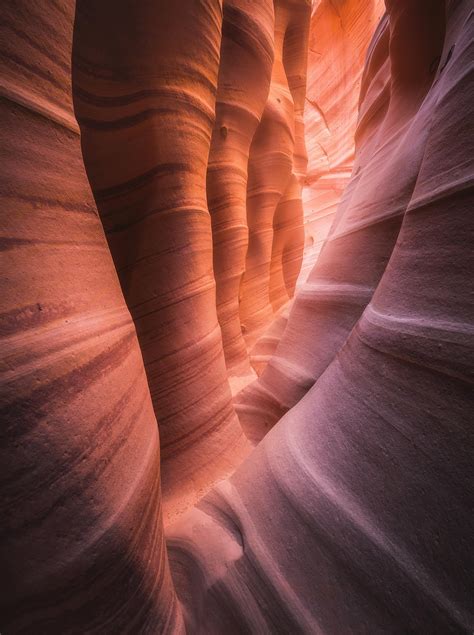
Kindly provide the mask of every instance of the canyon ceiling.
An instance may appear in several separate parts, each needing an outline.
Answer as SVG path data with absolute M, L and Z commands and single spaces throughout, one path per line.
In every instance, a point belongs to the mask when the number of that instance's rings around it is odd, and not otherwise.
M 444 634 L 474 632 L 474 255 L 474 3 L 469 0 L 4 0 L 1 7 L 0 76 L 1 315 L 0 542 L 0 634 L 162 633 L 241 634 Z

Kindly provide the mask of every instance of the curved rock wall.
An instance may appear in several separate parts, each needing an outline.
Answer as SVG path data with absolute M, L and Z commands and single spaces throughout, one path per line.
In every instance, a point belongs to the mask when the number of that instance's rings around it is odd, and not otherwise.
M 222 332 L 224 351 L 229 372 L 248 372 L 248 351 L 242 334 L 239 312 L 239 295 L 242 276 L 244 272 L 248 241 L 246 204 L 247 182 L 247 167 L 251 143 L 268 98 L 273 61 L 274 21 L 273 0 L 262 0 L 251 4 L 242 0 L 229 0 L 224 2 L 223 13 L 223 24 L 215 121 L 208 166 L 207 181 L 207 197 L 212 220 L 214 276 L 216 281 L 217 313 Z
M 430 127 L 432 112 L 420 106 L 435 78 L 436 66 L 432 62 L 440 57 L 444 39 L 444 4 L 429 2 L 430 29 L 424 28 L 428 13 L 428 5 L 404 6 L 380 22 L 368 59 L 363 84 L 364 91 L 356 137 L 357 150 L 353 176 L 345 191 L 329 234 L 318 261 L 295 299 L 286 329 L 276 351 L 259 379 L 238 396 L 238 410 L 242 424 L 257 441 L 289 409 L 294 406 L 321 375 L 344 342 L 369 301 L 384 271 L 396 240 L 405 211 L 413 192 Z M 408 50 L 419 61 L 406 67 L 403 63 Z
M 375 30 L 361 78 L 354 169 L 316 266 L 289 306 L 302 256 L 301 188 L 307 166 L 303 125 L 307 41 L 311 47 L 309 77 L 321 77 L 321 94 L 353 113 L 357 62 L 339 61 L 343 28 L 358 59 L 380 12 L 380 3 L 322 2 L 315 5 L 309 36 L 310 5 L 302 0 L 186 2 L 183 10 L 170 0 L 135 2 L 77 0 L 73 47 L 74 2 L 28 4 L 22 0 L 2 4 L 1 93 L 2 201 L 6 210 L 1 220 L 2 312 L 0 472 L 3 517 L 0 556 L 7 582 L 0 598 L 1 633 L 457 633 L 473 631 L 474 611 L 470 589 L 474 566 L 471 556 L 474 440 L 471 429 L 473 360 L 472 219 L 474 172 L 474 16 L 471 0 L 386 0 L 387 13 Z M 238 330 L 241 319 L 253 366 L 264 373 L 236 399 L 241 422 L 252 441 L 263 440 L 232 476 L 201 496 L 250 452 L 233 410 L 227 375 L 247 372 L 247 354 Z M 312 188 L 324 190 L 349 144 L 343 125 L 331 135 L 335 161 Z M 306 130 L 310 172 L 318 161 L 313 148 L 321 140 L 312 104 Z M 75 111 L 80 121 L 85 173 L 71 101 L 71 47 Z M 243 272 L 245 187 L 249 247 Z M 162 516 L 168 521 L 200 499 L 167 530 L 165 546 Z M 158 427 L 162 442 L 163 508 Z
M 161 436 L 163 488 L 166 516 L 194 502 L 214 481 L 230 473 L 246 453 L 246 443 L 233 408 L 226 373 L 221 334 L 217 318 L 212 257 L 211 221 L 206 203 L 206 173 L 213 126 L 220 54 L 222 7 L 218 0 L 187 3 L 179 8 L 174 1 L 129 3 L 101 2 L 78 0 L 74 44 L 74 86 L 75 108 L 82 134 L 82 146 L 86 168 L 126 299 L 135 323 Z M 110 12 L 114 12 L 114 28 L 109 30 Z
M 306 176 L 307 158 L 305 140 L 304 116 L 307 78 L 307 65 L 311 2 L 300 2 L 291 6 L 291 18 L 285 32 L 283 47 L 283 57 L 286 76 L 294 107 L 294 140 L 292 174 L 275 212 L 273 222 L 273 236 L 270 275 L 270 301 L 276 313 L 293 295 L 302 263 L 304 244 L 302 193 L 302 185 Z
M 309 633 L 469 633 L 474 622 L 471 584 L 474 568 L 470 544 L 473 531 L 472 407 L 473 349 L 472 237 L 474 123 L 474 16 L 470 1 L 447 3 L 446 22 L 444 2 L 397 2 L 387 2 L 390 19 L 390 98 L 378 127 L 386 126 L 384 142 L 378 146 L 380 178 L 394 197 L 394 205 L 381 210 L 380 227 L 399 222 L 398 238 L 371 301 L 341 347 L 303 399 L 283 417 L 231 479 L 216 488 L 168 535 L 173 574 L 181 599 L 190 607 L 189 628 L 192 632 Z M 352 226 L 353 241 L 358 245 L 361 229 L 346 207 L 336 228 Z M 351 181 L 350 193 L 372 169 L 369 158 Z M 367 251 L 378 248 L 378 241 L 367 245 Z M 408 130 L 412 154 L 406 152 Z M 404 50 L 418 54 L 399 58 Z M 390 168 L 400 160 L 397 174 Z
M 2 4 L 1 117 L 0 143 L 2 156 L 0 194 L 2 202 L 1 235 L 1 421 L 0 442 L 2 591 L 0 595 L 0 631 L 7 633 L 175 632 L 181 628 L 180 613 L 170 579 L 162 528 L 158 431 L 134 326 L 126 306 L 83 167 L 77 126 L 72 113 L 70 75 L 73 3 L 15 1 Z
M 358 117 L 364 61 L 370 40 L 385 8 L 383 0 L 367 0 L 363 2 L 356 0 L 319 0 L 313 4 L 308 52 L 308 76 L 305 113 L 304 117 L 309 159 L 307 175 L 303 192 L 305 215 L 305 228 L 306 248 L 301 279 L 305 280 L 315 263 L 328 233 L 342 194 L 349 181 L 354 161 L 354 136 Z
M 240 299 L 240 316 L 242 328 L 247 344 L 251 347 L 269 324 L 274 312 L 272 301 L 277 309 L 288 297 L 288 289 L 274 280 L 282 275 L 285 268 L 289 291 L 292 296 L 294 285 L 294 270 L 300 268 L 303 244 L 302 221 L 302 209 L 298 202 L 299 192 L 295 190 L 293 173 L 299 173 L 303 169 L 304 143 L 301 124 L 304 92 L 301 87 L 306 84 L 306 44 L 308 35 L 310 6 L 306 0 L 275 0 L 275 56 L 268 100 L 260 123 L 252 142 L 248 167 L 247 215 L 249 238 L 245 270 L 242 280 Z M 277 216 L 276 211 L 281 200 L 282 206 Z

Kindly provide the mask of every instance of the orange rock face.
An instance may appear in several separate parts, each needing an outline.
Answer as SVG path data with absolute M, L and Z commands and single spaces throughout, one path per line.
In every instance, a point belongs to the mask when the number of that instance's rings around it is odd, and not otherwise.
M 306 71 L 306 53 L 310 6 L 305 0 L 283 0 L 275 2 L 275 58 L 273 66 L 269 97 L 259 126 L 253 139 L 248 166 L 247 220 L 249 231 L 249 239 L 245 271 L 242 281 L 240 303 L 240 317 L 243 331 L 248 344 L 252 345 L 272 319 L 274 309 L 278 309 L 288 298 L 288 292 L 292 295 L 296 279 L 295 272 L 300 266 L 304 239 L 302 231 L 302 210 L 296 176 L 303 168 L 301 158 L 304 154 L 304 143 L 301 121 Z M 288 282 L 288 290 L 284 279 L 284 271 Z
M 157 427 L 135 329 L 124 299 L 84 170 L 77 125 L 72 114 L 70 69 L 73 11 L 72 4 L 14 2 L 2 6 L 4 43 L 0 63 L 2 86 L 0 145 L 2 149 L 1 196 L 2 200 L 1 239 L 1 433 L 1 558 L 3 582 L 0 600 L 0 631 L 5 633 L 142 632 L 164 632 L 170 623 L 180 629 L 181 618 L 169 574 L 161 518 L 159 443 Z
M 419 35 L 410 42 L 405 28 L 395 29 L 395 17 L 385 17 L 379 25 L 367 62 L 362 88 L 362 101 L 356 137 L 356 157 L 352 179 L 345 191 L 323 249 L 315 266 L 294 302 L 288 324 L 274 356 L 259 379 L 238 396 L 238 408 L 243 425 L 255 440 L 259 440 L 281 416 L 298 402 L 321 375 L 344 342 L 368 303 L 388 263 L 409 200 L 413 192 L 429 129 L 426 118 L 412 120 L 434 79 L 436 68 L 427 73 L 433 60 L 440 56 L 444 35 L 442 8 L 436 14 L 433 7 L 430 30 L 423 33 L 423 23 L 426 17 L 422 10 L 403 11 L 399 19 L 419 29 Z M 408 71 L 404 66 L 396 67 L 398 50 L 406 51 L 411 46 L 416 48 L 418 67 L 413 64 Z M 413 146 L 412 139 L 416 134 L 417 146 Z
M 173 2 L 147 2 L 114 10 L 116 28 L 104 42 L 103 33 L 107 28 L 112 3 L 77 2 L 74 55 L 74 91 L 76 112 L 81 129 L 85 164 L 124 293 L 136 326 L 156 415 L 160 425 L 164 498 L 167 515 L 195 501 L 210 484 L 232 471 L 246 453 L 246 442 L 232 405 L 223 352 L 221 332 L 217 318 L 213 270 L 211 221 L 206 202 L 206 173 L 213 126 L 220 54 L 222 19 L 221 5 L 215 0 L 189 5 L 185 20 Z
M 315 262 L 328 233 L 344 188 L 348 184 L 354 161 L 354 136 L 358 117 L 364 61 L 370 40 L 385 8 L 383 0 L 357 1 L 321 0 L 314 5 L 311 21 L 310 38 L 308 52 L 308 75 L 305 113 L 304 117 L 309 160 L 304 196 L 306 247 L 303 276 L 305 279 Z
M 473 344 L 474 23 L 471 0 L 396 0 L 376 1 L 230 0 L 117 2 L 84 0 L 28 4 L 23 0 L 3 3 L 0 56 L 1 232 L 1 307 L 0 558 L 6 581 L 0 596 L 0 633 L 73 633 L 468 633 L 473 627 L 471 538 L 474 532 L 472 400 Z M 260 377 L 231 398 L 254 372 Z M 301 274 L 305 229 L 307 248 Z
M 472 515 L 472 379 L 474 371 L 472 281 L 472 218 L 466 220 L 473 204 L 474 108 L 474 26 L 471 2 L 397 2 L 387 2 L 388 12 L 373 40 L 366 66 L 355 169 L 328 240 L 306 286 L 296 297 L 286 330 L 292 328 L 293 348 L 284 349 L 287 357 L 300 344 L 287 367 L 302 392 L 296 362 L 313 360 L 305 396 L 280 420 L 231 479 L 220 485 L 168 534 L 173 576 L 180 596 L 189 608 L 189 630 L 198 632 L 373 633 L 467 633 L 474 622 L 471 586 L 474 564 L 466 548 L 474 529 Z M 270 406 L 289 384 L 283 383 L 270 396 Z M 260 400 L 255 418 L 268 409 Z M 279 369 L 286 360 L 277 349 Z
M 248 233 L 246 203 L 247 191 L 247 168 L 251 143 L 267 102 L 274 55 L 274 12 L 272 0 L 259 1 L 251 4 L 244 0 L 232 0 L 224 3 L 223 24 L 215 121 L 208 166 L 207 181 L 207 195 L 213 230 L 214 275 L 216 280 L 217 312 L 222 332 L 224 351 L 228 368 L 231 372 L 248 371 L 248 351 L 242 334 L 239 312 L 239 297 L 241 280 L 244 273 L 248 242 Z

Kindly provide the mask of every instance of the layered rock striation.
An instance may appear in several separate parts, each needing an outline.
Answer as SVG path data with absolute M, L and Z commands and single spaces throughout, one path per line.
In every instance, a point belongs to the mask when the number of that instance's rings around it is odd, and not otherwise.
M 182 617 L 170 578 L 161 519 L 159 436 L 135 328 L 123 296 L 83 166 L 78 129 L 72 112 L 70 66 L 74 11 L 73 4 L 17 1 L 2 5 L 1 112 L 0 142 L 2 157 L 0 195 L 2 200 L 1 233 L 1 420 L 0 441 L 1 517 L 0 560 L 1 564 L 0 631 L 8 633 L 164 632 L 182 628 Z
M 115 13 L 114 28 L 104 41 L 114 3 L 77 1 L 73 58 L 75 110 L 81 129 L 85 164 L 126 300 L 134 320 L 143 355 L 150 391 L 161 434 L 163 488 L 166 507 L 170 514 L 194 502 L 214 481 L 231 472 L 245 455 L 247 445 L 232 405 L 216 308 L 211 220 L 207 206 L 206 189 L 207 165 L 215 116 L 222 24 L 222 6 L 217 0 L 200 3 L 187 2 L 185 18 L 174 2 L 124 3 Z
M 6 212 L 1 219 L 2 310 L 0 473 L 2 518 L 0 557 L 6 581 L 0 600 L 1 633 L 469 633 L 474 624 L 471 584 L 474 572 L 470 543 L 473 532 L 473 292 L 474 16 L 471 0 L 385 0 L 386 13 L 376 25 L 381 3 L 321 2 L 312 7 L 301 0 L 187 2 L 183 12 L 172 1 L 27 3 L 22 0 L 3 4 L 0 65 L 2 170 L 0 194 Z M 314 103 L 304 116 L 307 45 L 310 94 L 321 77 L 321 102 L 340 104 L 328 109 L 332 163 L 310 184 L 315 201 L 347 159 L 359 70 L 366 43 L 373 32 L 360 82 L 354 166 L 319 258 L 289 306 L 301 264 L 303 216 L 301 197 L 308 148 L 311 181 L 321 136 Z M 238 395 L 234 410 L 228 378 L 248 374 L 249 359 L 262 376 Z M 352 62 L 340 50 L 357 52 Z
M 296 277 L 293 272 L 300 267 L 304 240 L 302 229 L 303 219 L 300 194 L 296 178 L 304 168 L 304 143 L 301 120 L 306 79 L 306 49 L 311 5 L 305 0 L 279 0 L 275 3 L 275 56 L 268 99 L 260 124 L 253 138 L 248 165 L 247 218 L 249 237 L 245 271 L 243 275 L 240 293 L 240 317 L 242 329 L 248 345 L 252 346 L 271 321 L 275 308 L 279 308 L 293 293 Z M 283 269 L 288 281 L 288 290 L 285 283 L 280 284 L 276 281 L 283 277 Z
M 192 632 L 387 633 L 468 633 L 474 622 L 474 608 L 470 589 L 474 566 L 469 547 L 473 529 L 472 455 L 474 447 L 471 420 L 473 388 L 472 220 L 466 221 L 473 204 L 473 163 L 474 23 L 471 2 L 440 3 L 387 2 L 388 15 L 375 37 L 381 47 L 388 36 L 390 67 L 380 73 L 388 80 L 389 96 L 373 114 L 371 138 L 384 129 L 378 147 L 380 188 L 392 193 L 393 205 L 380 208 L 378 226 L 392 229 L 398 223 L 397 238 L 367 243 L 367 253 L 383 244 L 392 253 L 365 309 L 307 394 L 282 418 L 230 480 L 220 485 L 169 533 L 168 543 L 176 585 L 188 610 L 188 627 Z M 344 226 L 347 231 L 332 241 L 352 239 L 357 247 L 362 229 L 343 202 L 333 236 Z M 346 198 L 356 195 L 358 185 L 367 177 L 365 206 L 377 193 L 369 157 L 353 177 Z M 377 44 L 367 66 L 376 71 Z M 318 348 L 318 339 L 306 344 Z M 405 50 L 417 51 L 405 58 Z M 369 212 L 365 227 L 371 227 Z
M 217 313 L 222 332 L 223 344 L 228 369 L 232 374 L 249 373 L 249 358 L 240 322 L 239 307 L 240 288 L 246 265 L 246 257 L 249 239 L 249 231 L 247 223 L 247 170 L 251 143 L 261 119 L 268 97 L 274 57 L 274 13 L 273 0 L 251 3 L 241 0 L 225 1 L 223 8 L 223 22 L 215 121 L 208 164 L 207 181 L 207 198 L 212 221 L 214 274 L 216 283 Z
M 313 4 L 308 51 L 308 76 L 304 117 L 308 150 L 309 162 L 303 195 L 305 215 L 305 256 L 301 279 L 304 281 L 314 265 L 331 226 L 340 198 L 349 181 L 354 162 L 354 137 L 358 117 L 362 77 L 366 53 L 372 36 L 385 8 L 383 0 L 360 2 L 353 0 L 342 2 L 334 0 L 321 0 Z
M 286 329 L 274 355 L 260 378 L 238 397 L 238 408 L 242 423 L 257 441 L 287 411 L 297 403 L 322 374 L 345 341 L 370 300 L 386 267 L 397 238 L 405 212 L 413 193 L 429 133 L 432 113 L 427 106 L 421 107 L 436 77 L 436 64 L 441 55 L 445 33 L 444 2 L 434 3 L 403 6 L 385 16 L 379 24 L 368 57 L 362 83 L 360 116 L 356 133 L 356 156 L 352 178 L 345 191 L 327 239 L 317 262 L 294 301 Z M 418 63 L 406 62 L 409 50 Z

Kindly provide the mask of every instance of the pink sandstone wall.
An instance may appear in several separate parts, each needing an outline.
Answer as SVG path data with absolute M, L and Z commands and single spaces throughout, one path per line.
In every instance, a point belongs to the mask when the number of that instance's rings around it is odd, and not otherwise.
M 385 9 L 383 0 L 370 0 L 363 2 L 356 0 L 317 0 L 313 4 L 308 52 L 308 65 L 309 69 L 304 117 L 309 161 L 303 194 L 306 245 L 304 267 L 301 278 L 305 279 L 315 262 L 332 223 L 337 206 L 350 177 L 354 161 L 354 137 L 358 116 L 362 74 L 367 49 L 375 29 Z
M 2 4 L 0 52 L 1 244 L 0 470 L 1 634 L 138 633 L 331 633 L 470 633 L 474 626 L 473 580 L 473 375 L 474 14 L 471 0 L 385 0 L 385 16 L 380 3 L 322 1 L 312 6 L 303 0 L 207 0 L 79 1 L 8 0 Z M 303 250 L 302 186 L 306 178 L 307 249 L 301 284 L 294 290 Z

